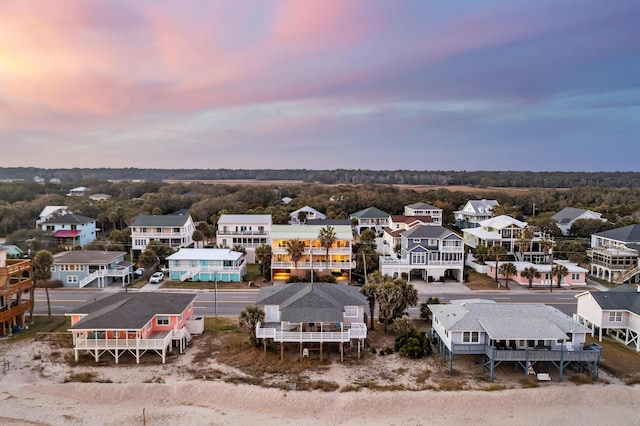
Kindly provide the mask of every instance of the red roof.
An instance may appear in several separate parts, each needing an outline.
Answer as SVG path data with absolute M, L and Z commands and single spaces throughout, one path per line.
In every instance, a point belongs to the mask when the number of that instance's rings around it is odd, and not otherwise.
M 52 235 L 55 237 L 60 237 L 64 238 L 71 237 L 76 237 L 81 234 L 81 230 L 58 230 Z

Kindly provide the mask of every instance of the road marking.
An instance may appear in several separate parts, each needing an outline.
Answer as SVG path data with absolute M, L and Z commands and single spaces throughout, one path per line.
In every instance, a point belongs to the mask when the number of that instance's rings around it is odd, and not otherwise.
M 226 300 L 218 300 L 217 302 L 218 304 L 225 303 L 240 303 L 240 301 Z M 216 302 L 212 300 L 211 301 L 207 300 L 199 301 L 201 300 L 196 300 L 196 304 L 200 303 L 215 304 Z
M 493 299 L 498 300 L 509 300 L 512 298 L 510 297 L 496 297 Z
M 63 299 L 51 299 L 51 302 L 59 302 L 74 303 L 78 303 L 85 302 L 88 300 L 84 299 L 85 300 L 77 299 L 73 299 L 69 300 Z M 35 299 L 35 302 L 38 303 L 38 302 L 42 303 L 46 303 L 46 298 L 44 299 Z
M 577 300 L 573 297 L 565 298 L 567 297 L 563 298 L 559 298 L 556 300 Z

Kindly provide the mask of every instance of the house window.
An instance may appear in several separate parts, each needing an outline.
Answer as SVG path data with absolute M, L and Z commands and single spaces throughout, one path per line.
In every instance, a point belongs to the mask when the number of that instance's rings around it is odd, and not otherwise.
M 622 312 L 610 312 L 609 315 L 609 321 L 612 322 L 622 322 Z
M 571 279 L 572 281 L 576 281 L 580 279 L 580 274 L 578 273 L 572 273 L 571 275 Z
M 67 283 L 71 284 L 78 283 L 78 277 L 75 275 L 70 275 L 68 276 L 67 277 Z
M 169 325 L 169 317 L 167 316 L 157 316 L 156 319 L 156 324 L 159 325 Z
M 358 310 L 356 306 L 345 306 L 344 309 L 345 311 L 344 316 L 347 317 L 352 318 L 357 317 Z
M 180 228 L 173 228 L 173 232 L 176 233 L 180 233 Z
M 478 343 L 479 341 L 479 332 L 464 332 L 463 335 L 463 343 Z

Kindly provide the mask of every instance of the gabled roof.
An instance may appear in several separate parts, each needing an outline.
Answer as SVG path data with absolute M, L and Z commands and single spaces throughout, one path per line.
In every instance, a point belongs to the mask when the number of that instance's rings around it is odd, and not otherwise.
M 59 211 L 66 211 L 67 207 L 68 206 L 46 206 L 42 211 L 39 216 L 39 217 L 44 218 L 46 218 Z
M 281 313 L 280 320 L 290 322 L 343 322 L 344 306 L 367 306 L 367 300 L 360 292 L 358 287 L 349 286 L 340 284 L 322 283 L 294 283 L 283 285 L 277 285 L 261 288 L 255 303 L 259 306 L 272 305 L 278 306 Z
M 617 241 L 633 243 L 640 243 L 640 224 L 634 224 L 593 234 L 594 235 L 613 240 Z
M 435 225 L 420 225 L 403 232 L 402 236 L 408 238 L 434 238 L 441 239 L 447 237 L 451 234 L 455 235 L 458 239 L 462 238 L 458 236 L 454 232 L 441 226 Z
M 542 304 L 511 304 L 479 303 L 471 301 L 457 302 L 453 300 L 451 304 L 429 305 L 434 315 L 444 326 L 448 331 L 471 331 L 486 332 L 491 339 L 502 340 L 510 339 L 537 340 L 562 340 L 568 338 L 567 334 L 577 332 L 590 332 L 587 328 L 555 308 Z
M 298 238 L 302 240 L 317 240 L 320 230 L 325 226 L 317 225 L 311 225 L 273 225 L 271 229 L 271 240 L 288 240 Z M 330 225 L 333 227 L 337 240 L 353 241 L 353 234 L 350 225 Z
M 558 223 L 563 224 L 567 224 L 572 222 L 578 218 L 582 215 L 589 212 L 599 218 L 602 213 L 598 213 L 585 209 L 569 207 L 565 207 L 557 213 L 551 217 Z
M 491 211 L 491 209 L 499 204 L 497 200 L 490 200 L 483 199 L 479 200 L 468 200 L 469 205 L 473 208 L 476 213 L 486 213 Z
M 501 215 L 495 217 L 484 220 L 478 223 L 482 228 L 488 228 L 503 229 L 510 226 L 514 225 L 519 228 L 523 228 L 528 224 L 507 215 Z
M 361 219 L 366 218 L 370 218 L 377 219 L 381 218 L 385 219 L 389 217 L 389 214 L 375 207 L 371 207 L 364 209 L 350 215 L 351 217 Z
M 94 219 L 87 217 L 75 214 L 66 214 L 64 215 L 51 218 L 42 223 L 49 224 L 84 224 L 92 222 L 95 222 L 96 219 Z
M 606 292 L 589 292 L 593 298 L 602 310 L 627 310 L 640 316 L 640 292 L 638 292 L 636 288 L 628 285 L 622 285 Z
M 420 210 L 424 209 L 437 210 L 443 210 L 427 203 L 421 202 L 417 202 L 419 203 L 415 203 L 405 206 L 407 207 L 415 210 L 416 209 L 420 209 Z
M 304 211 L 305 212 L 312 213 L 320 217 L 326 218 L 326 216 L 322 213 L 315 209 L 309 206 L 305 206 L 301 208 L 290 213 L 291 218 L 292 217 L 296 217 L 299 213 Z
M 140 227 L 140 226 L 161 227 L 180 227 L 185 225 L 189 221 L 190 217 L 189 215 L 162 215 L 158 216 L 154 215 L 142 215 L 138 216 L 131 226 L 135 226 Z
M 217 223 L 220 224 L 272 224 L 272 216 L 267 214 L 268 215 L 254 214 L 222 214 L 219 219 Z
M 96 330 L 116 329 L 137 330 L 143 327 L 157 315 L 181 315 L 195 299 L 196 295 L 192 294 L 148 292 L 134 293 L 124 293 L 120 292 L 85 305 L 71 311 L 66 315 L 87 315 L 85 317 L 69 328 L 73 330 L 81 330 L 85 329 Z
M 66 251 L 54 254 L 53 259 L 53 264 L 108 264 L 121 258 L 128 253 L 120 251 L 83 250 L 74 250 L 72 251 Z
M 333 226 L 338 225 L 344 225 L 351 226 L 351 222 L 352 223 L 350 219 L 307 219 L 306 224 L 309 225 L 317 225 L 324 226 L 329 225 Z
M 233 251 L 229 249 L 200 248 L 196 249 L 185 248 L 181 248 L 178 252 L 174 253 L 166 258 L 168 260 L 230 260 L 234 261 L 243 256 L 242 252 Z
M 431 216 L 427 215 L 408 216 L 404 215 L 391 215 L 391 221 L 395 223 L 404 223 L 409 224 L 421 222 L 424 223 L 433 223 L 433 219 Z

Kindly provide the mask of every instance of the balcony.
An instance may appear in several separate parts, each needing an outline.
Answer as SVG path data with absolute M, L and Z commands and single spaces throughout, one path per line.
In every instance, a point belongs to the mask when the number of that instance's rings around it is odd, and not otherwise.
M 31 300 L 24 300 L 19 304 L 10 308 L 7 306 L 0 308 L 0 323 L 11 320 L 22 315 L 27 311 L 31 309 Z
M 234 236 L 267 236 L 268 234 L 266 230 L 254 230 L 236 231 L 218 230 L 217 235 L 216 233 L 217 238 L 223 237 Z
M 365 323 L 353 323 L 349 325 L 345 325 L 340 331 L 336 331 L 335 327 L 325 327 L 321 328 L 317 331 L 295 331 L 290 329 L 298 326 L 285 323 L 275 323 L 261 324 L 259 321 L 256 326 L 256 337 L 264 339 L 272 339 L 276 342 L 314 342 L 318 343 L 343 342 L 348 342 L 352 339 L 365 339 L 367 336 L 367 329 Z
M 315 261 L 313 263 L 309 262 L 298 262 L 296 267 L 295 262 L 289 261 L 272 261 L 271 268 L 302 269 L 312 269 L 312 268 L 317 270 L 326 269 L 334 270 L 335 269 L 355 269 L 355 261 L 330 262 L 327 265 L 327 262 Z

